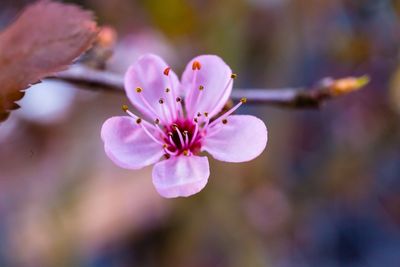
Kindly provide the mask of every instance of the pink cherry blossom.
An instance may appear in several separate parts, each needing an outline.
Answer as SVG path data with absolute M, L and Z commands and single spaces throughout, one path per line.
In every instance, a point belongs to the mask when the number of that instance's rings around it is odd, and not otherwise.
M 177 76 L 161 58 L 155 55 L 149 54 L 143 56 L 134 64 L 130 67 L 125 75 L 125 89 L 128 97 L 136 109 L 142 113 L 147 121 L 134 114 L 125 106 L 122 108 L 129 116 L 112 117 L 103 124 L 101 133 L 106 153 L 112 161 L 121 167 L 131 169 L 138 169 L 155 163 L 153 170 L 153 183 L 157 191 L 163 196 L 168 198 L 189 196 L 197 193 L 204 188 L 207 183 L 210 174 L 208 158 L 201 153 L 205 151 L 218 160 L 229 162 L 243 162 L 251 160 L 258 156 L 265 149 L 267 141 L 267 130 L 264 122 L 254 116 L 244 115 L 232 115 L 246 100 L 242 100 L 232 108 L 221 115 L 222 110 L 232 91 L 233 80 L 236 76 L 222 59 L 214 55 L 201 55 L 189 62 L 183 74 L 180 82 Z

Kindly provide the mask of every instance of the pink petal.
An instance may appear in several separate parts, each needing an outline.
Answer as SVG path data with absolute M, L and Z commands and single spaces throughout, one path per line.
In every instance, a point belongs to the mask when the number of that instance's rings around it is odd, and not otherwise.
M 213 55 L 203 55 L 195 58 L 187 65 L 182 77 L 182 81 L 181 90 L 186 93 L 187 98 L 186 102 L 188 113 L 191 117 L 198 112 L 205 113 L 203 112 L 208 112 L 211 117 L 216 114 L 221 110 L 231 94 L 232 86 L 231 76 L 232 72 L 230 68 L 220 57 Z M 194 71 L 192 67 L 194 61 L 198 61 L 202 69 Z M 204 89 L 202 92 L 198 102 L 196 97 L 199 93 L 199 87 L 204 85 Z M 193 85 L 193 77 L 198 71 L 195 83 Z
M 210 172 L 209 171 L 209 163 L 207 157 L 189 156 L 178 156 L 160 162 L 155 165 L 153 169 L 153 184 L 160 195 L 167 198 L 182 197 L 186 197 L 197 193 L 204 188 L 207 183 Z
M 164 153 L 161 145 L 154 142 L 132 118 L 128 117 L 111 117 L 103 125 L 101 131 L 101 136 L 104 143 L 105 151 L 108 156 L 113 162 L 121 167 L 129 169 L 138 169 L 154 163 L 160 160 Z
M 266 146 L 267 142 L 267 129 L 263 121 L 253 116 L 247 115 L 232 115 L 227 118 L 227 124 L 219 123 L 209 130 L 203 144 L 202 149 L 208 152 L 216 159 L 228 162 L 241 162 L 250 161 L 262 153 Z
M 179 89 L 179 81 L 175 73 L 171 69 L 169 72 L 169 76 L 164 75 L 164 71 L 168 66 L 163 59 L 158 56 L 151 54 L 146 54 L 138 59 L 138 61 L 129 67 L 125 75 L 125 90 L 129 99 L 136 108 L 145 115 L 152 120 L 154 120 L 156 116 L 143 101 L 135 89 L 139 87 L 143 89 L 141 93 L 149 104 L 154 110 L 158 118 L 163 118 L 162 105 L 159 104 L 160 97 L 165 99 L 169 96 L 165 92 L 166 87 L 174 91 L 174 95 L 177 96 Z

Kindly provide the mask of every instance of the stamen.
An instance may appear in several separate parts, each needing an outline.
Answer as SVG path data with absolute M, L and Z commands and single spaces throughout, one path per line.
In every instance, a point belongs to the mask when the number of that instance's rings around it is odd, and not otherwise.
M 130 111 L 129 110 L 127 105 L 123 105 L 122 108 L 122 110 L 126 113 L 131 117 L 136 120 L 139 118 L 138 116 L 134 114 Z M 145 123 L 147 127 L 153 128 L 154 126 L 148 122 L 144 120 L 143 122 Z
M 193 61 L 192 66 L 192 70 L 197 70 L 195 69 L 200 70 L 201 69 L 201 65 L 199 61 Z
M 165 101 L 163 98 L 160 98 L 159 100 L 159 104 L 160 104 L 162 108 L 161 107 L 163 115 L 163 116 L 167 122 L 171 121 L 173 118 L 170 117 L 170 113 L 167 107 L 164 105 Z
M 189 156 L 191 154 L 189 150 L 184 150 L 183 153 L 184 156 Z
M 205 123 L 203 127 L 203 129 L 206 129 L 208 127 L 210 120 L 210 118 L 208 116 L 208 112 L 204 112 L 205 119 Z
M 160 121 L 157 117 L 154 122 L 156 130 L 165 138 L 169 138 L 168 137 L 165 132 L 161 129 L 159 125 Z
M 161 145 L 163 145 L 163 143 L 157 139 L 157 138 L 152 135 L 144 125 L 142 122 L 142 119 L 138 117 L 136 120 L 136 123 L 141 126 L 144 131 L 152 140 Z
M 184 144 L 186 148 L 189 144 L 189 136 L 188 131 L 184 130 L 186 131 L 183 131 L 183 135 L 185 136 L 185 141 Z
M 179 112 L 179 111 L 176 104 L 174 100 L 175 99 L 175 95 L 174 86 L 172 79 L 172 75 L 169 75 L 171 68 L 172 67 L 167 67 L 164 71 L 164 75 L 168 76 L 171 88 L 167 88 L 166 90 L 166 94 L 167 93 L 171 92 L 171 95 L 169 99 L 170 104 L 170 108 L 172 112 L 172 116 L 174 120 L 176 120 L 178 115 L 177 112 Z
M 194 118 L 195 125 L 195 129 L 191 140 L 189 146 L 191 146 L 194 142 L 197 136 L 199 128 L 198 122 L 197 118 Z
M 183 148 L 184 146 L 184 142 L 183 137 L 181 132 L 176 124 L 173 124 L 174 129 L 177 131 L 180 141 L 180 142 L 182 146 Z
M 169 155 L 176 156 L 178 153 L 178 151 L 176 151 L 174 152 L 166 148 L 164 148 L 164 151 L 168 153 Z
M 171 67 L 167 67 L 167 69 L 166 67 L 163 73 L 164 75 L 168 76 L 171 69 Z
M 180 113 L 183 118 L 184 112 L 183 114 L 183 109 L 182 98 L 180 97 L 176 97 L 177 107 L 178 112 Z
M 199 87 L 199 91 L 196 98 L 196 107 L 197 107 L 202 97 L 204 89 L 204 86 L 200 85 Z
M 138 93 L 141 100 L 150 111 L 157 119 L 158 115 L 157 113 L 149 103 L 144 97 L 141 93 L 143 90 L 142 88 L 138 87 L 137 89 L 136 87 L 136 92 Z M 166 119 L 165 117 L 164 119 Z
M 166 88 L 165 91 L 167 95 L 167 99 L 168 107 L 169 107 L 171 116 L 173 120 L 176 120 L 177 118 L 177 112 L 176 104 L 174 100 L 173 93 L 170 88 Z
M 197 98 L 198 92 L 199 91 L 195 90 L 195 86 L 196 84 L 198 71 L 195 70 L 201 70 L 201 66 L 200 62 L 196 61 L 193 61 L 192 65 L 192 69 L 194 72 L 192 79 L 192 86 L 191 84 L 192 89 L 188 92 L 186 100 L 187 100 L 187 112 L 188 110 L 190 115 L 191 113 L 190 108 L 193 107 L 194 100 Z
M 223 124 L 227 124 L 228 122 L 228 120 L 227 119 L 223 119 L 222 122 Z
M 219 117 L 219 118 L 215 120 L 210 124 L 209 123 L 209 127 L 211 127 L 227 118 L 230 115 L 236 110 L 243 104 L 247 102 L 247 100 L 246 98 L 242 98 L 238 104 L 237 104 L 225 113 Z
M 168 135 L 170 143 L 176 147 L 177 149 L 177 146 L 172 137 L 173 137 L 173 136 L 172 132 L 169 132 Z
M 168 149 L 168 144 L 164 144 L 163 147 L 164 150 L 167 154 L 172 155 L 174 156 L 178 154 L 178 151 L 174 151 L 174 152 Z
M 226 85 L 224 89 L 218 98 L 217 97 L 218 101 L 215 103 L 218 103 L 224 96 L 226 91 L 229 87 L 233 81 L 237 76 L 237 74 L 231 74 L 231 80 L 230 78 Z M 215 107 L 210 113 L 212 116 L 216 114 L 218 111 Z

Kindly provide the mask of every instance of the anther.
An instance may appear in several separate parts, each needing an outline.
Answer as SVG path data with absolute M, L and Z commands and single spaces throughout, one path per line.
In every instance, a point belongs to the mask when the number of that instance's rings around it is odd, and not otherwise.
M 227 119 L 223 119 L 222 122 L 223 124 L 227 124 L 228 122 L 228 120 Z
M 154 123 L 158 125 L 160 122 L 160 121 L 157 117 L 154 122 Z
M 128 106 L 126 105 L 122 105 L 122 107 L 121 107 L 124 112 L 128 111 Z
M 137 124 L 139 124 L 143 121 L 142 120 L 141 118 L 137 118 L 136 121 Z
M 172 127 L 176 129 L 178 128 L 178 125 L 174 123 L 173 125 L 172 123 Z
M 201 113 L 199 111 L 197 114 L 197 117 L 200 117 L 201 115 Z
M 182 98 L 181 97 L 177 97 L 176 100 L 176 102 L 181 102 L 182 100 Z
M 183 153 L 184 156 L 189 156 L 189 151 L 188 150 L 184 150 Z
M 232 72 L 231 77 L 232 79 L 236 79 L 237 78 L 237 74 L 233 73 Z
M 164 75 L 168 76 L 171 69 L 172 68 L 169 67 L 165 68 L 165 69 L 163 73 Z
M 247 98 L 243 97 L 244 98 L 241 98 L 240 102 L 242 103 L 246 103 L 247 102 Z
M 198 123 L 198 120 L 199 119 L 195 118 L 193 119 L 195 123 Z
M 170 155 L 166 153 L 165 155 L 164 153 L 164 157 L 167 159 L 169 159 L 171 156 Z
M 186 130 L 184 130 L 183 133 L 184 135 L 188 135 L 188 131 Z
M 166 149 L 164 148 L 168 148 L 168 144 L 163 144 L 163 148 Z
M 167 93 L 171 92 L 170 91 L 170 88 L 166 88 L 165 91 Z
M 209 112 L 208 114 L 208 112 L 204 112 L 204 116 L 207 117 L 208 117 Z
M 192 65 L 192 70 L 197 70 L 195 69 L 200 70 L 201 69 L 201 65 L 199 61 L 194 61 Z
M 204 90 L 204 86 L 200 85 L 199 88 L 200 91 Z
M 164 99 L 162 98 L 159 99 L 159 104 L 164 104 Z
M 138 93 L 140 93 L 144 90 L 142 88 L 138 87 L 137 86 L 136 91 Z

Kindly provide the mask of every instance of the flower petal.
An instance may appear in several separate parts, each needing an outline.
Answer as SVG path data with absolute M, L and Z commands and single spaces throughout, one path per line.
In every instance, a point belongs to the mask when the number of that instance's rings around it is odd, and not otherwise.
M 266 146 L 268 136 L 266 127 L 263 121 L 253 116 L 247 115 L 232 115 L 227 118 L 227 124 L 219 123 L 209 130 L 203 144 L 202 149 L 210 153 L 215 159 L 228 162 L 241 162 L 250 161 L 262 153 Z
M 111 117 L 103 125 L 101 131 L 101 137 L 104 142 L 105 151 L 108 156 L 113 162 L 121 167 L 129 169 L 138 169 L 157 162 L 164 154 L 162 147 L 151 139 L 137 123 L 131 117 Z
M 165 99 L 169 96 L 165 93 L 166 87 L 174 91 L 174 95 L 177 96 L 179 89 L 179 81 L 175 73 L 170 69 L 168 77 L 163 73 L 168 66 L 163 59 L 158 56 L 151 54 L 146 54 L 138 59 L 138 61 L 131 66 L 127 71 L 125 75 L 125 90 L 129 99 L 136 108 L 150 119 L 153 120 L 157 117 L 166 119 L 163 114 L 162 105 L 158 103 L 161 97 Z M 141 94 L 149 104 L 149 107 L 144 103 L 140 95 Z M 138 88 L 142 88 L 142 92 L 139 94 L 136 90 Z M 157 115 L 156 115 L 150 110 L 153 109 Z
M 160 162 L 155 165 L 153 169 L 153 184 L 160 195 L 167 198 L 182 197 L 186 197 L 197 193 L 204 188 L 207 183 L 210 172 L 209 169 L 209 163 L 207 157 L 189 156 L 178 156 Z
M 203 112 L 208 112 L 210 117 L 218 113 L 223 107 L 227 101 L 231 93 L 232 87 L 232 80 L 231 76 L 232 72 L 230 68 L 220 57 L 213 55 L 201 55 L 189 62 L 182 76 L 182 81 L 181 90 L 186 93 L 186 106 L 189 116 L 193 117 L 198 112 L 205 113 Z M 200 62 L 200 70 L 193 70 L 192 68 L 195 61 Z M 199 90 L 200 86 L 205 87 L 200 94 Z M 197 75 L 195 82 L 193 83 L 194 75 Z M 196 99 L 199 95 L 199 100 Z

